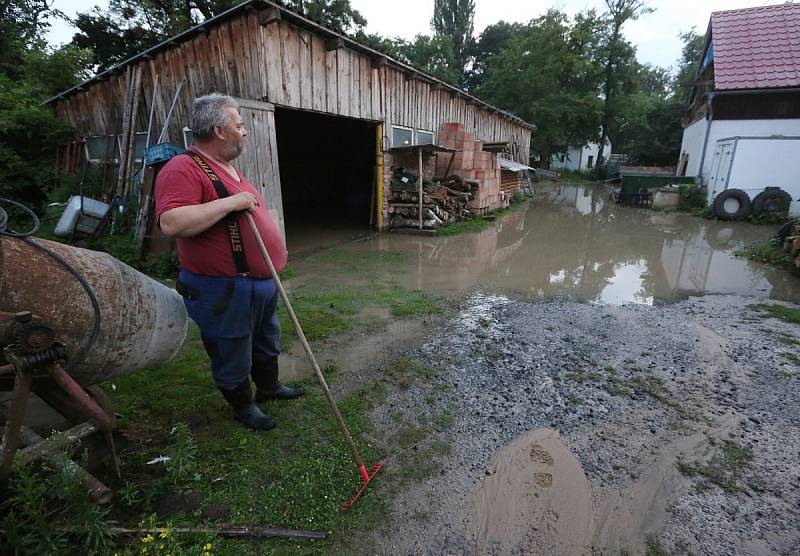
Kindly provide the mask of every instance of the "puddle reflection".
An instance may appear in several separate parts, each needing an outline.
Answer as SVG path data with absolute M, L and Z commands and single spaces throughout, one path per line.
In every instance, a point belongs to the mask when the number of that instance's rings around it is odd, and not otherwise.
M 391 270 L 405 286 L 443 294 L 456 294 L 477 290 L 520 298 L 565 298 L 609 304 L 670 302 L 691 295 L 710 293 L 731 293 L 769 297 L 789 301 L 800 301 L 800 281 L 788 272 L 733 257 L 736 243 L 768 239 L 774 231 L 773 227 L 711 221 L 676 213 L 664 213 L 618 206 L 608 201 L 606 187 L 563 185 L 541 191 L 528 209 L 511 213 L 482 233 L 440 238 L 423 238 L 385 233 L 364 243 L 360 248 L 404 252 L 410 263 Z

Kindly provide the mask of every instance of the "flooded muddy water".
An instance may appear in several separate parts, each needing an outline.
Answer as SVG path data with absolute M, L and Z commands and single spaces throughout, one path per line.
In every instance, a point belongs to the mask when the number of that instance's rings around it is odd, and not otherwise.
M 386 269 L 393 279 L 408 287 L 446 295 L 456 295 L 478 290 L 519 299 L 540 299 L 557 298 L 617 305 L 629 303 L 653 305 L 705 294 L 743 294 L 792 301 L 800 300 L 800 282 L 788 272 L 734 257 L 733 253 L 738 245 L 770 238 L 776 227 L 706 220 L 681 213 L 669 213 L 618 206 L 609 201 L 607 188 L 601 186 L 559 185 L 540 188 L 537 197 L 527 207 L 503 216 L 497 223 L 482 232 L 448 237 L 423 237 L 393 234 L 380 234 L 344 248 L 362 251 L 390 251 L 405 254 L 404 264 L 393 262 Z

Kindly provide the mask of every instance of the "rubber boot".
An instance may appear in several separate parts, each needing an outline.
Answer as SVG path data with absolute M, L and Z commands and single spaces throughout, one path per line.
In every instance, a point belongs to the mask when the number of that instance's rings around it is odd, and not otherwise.
M 255 430 L 270 430 L 276 426 L 276 422 L 270 417 L 262 412 L 254 401 L 249 379 L 232 390 L 220 388 L 222 394 L 234 411 L 234 418 L 249 428 Z
M 278 357 L 267 359 L 252 363 L 251 376 L 257 388 L 255 398 L 257 403 L 262 403 L 272 400 L 285 400 L 299 397 L 305 395 L 305 389 L 301 387 L 292 387 L 281 384 L 278 380 Z

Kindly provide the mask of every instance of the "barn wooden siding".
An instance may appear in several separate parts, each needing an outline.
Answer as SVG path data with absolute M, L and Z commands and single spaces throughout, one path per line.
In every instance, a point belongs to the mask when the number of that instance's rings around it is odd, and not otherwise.
M 288 107 L 384 123 L 384 148 L 389 148 L 393 124 L 438 133 L 441 123 L 461 122 L 470 133 L 480 140 L 509 142 L 512 159 L 527 164 L 532 126 L 467 96 L 376 53 L 362 51 L 344 39 L 311 23 L 300 25 L 296 15 L 284 18 L 274 16 L 289 13 L 275 5 L 260 2 L 242 5 L 222 20 L 204 24 L 199 31 L 179 35 L 167 47 L 154 49 L 101 80 L 92 81 L 57 98 L 54 103 L 57 114 L 73 125 L 81 136 L 121 134 L 127 75 L 135 65 L 145 65 L 135 130 L 146 131 L 151 107 L 154 103 L 152 140 L 158 137 L 174 95 L 181 81 L 185 81 L 168 130 L 168 141 L 183 145 L 182 129 L 189 124 L 189 113 L 193 98 L 216 90 L 238 98 L 270 103 L 278 107 Z M 272 179 L 271 175 L 249 176 L 254 183 Z M 277 169 L 277 161 L 267 161 L 266 165 Z M 158 91 L 152 95 L 156 74 Z M 272 128 L 267 133 L 274 140 Z
M 181 129 L 187 125 L 191 99 L 209 92 L 220 91 L 241 98 L 265 101 L 277 105 L 384 122 L 387 126 L 398 125 L 434 131 L 444 122 L 462 122 L 469 131 L 482 140 L 508 141 L 518 146 L 520 162 L 526 162 L 530 138 L 529 128 L 463 96 L 458 99 L 452 89 L 437 89 L 437 84 L 417 79 L 389 62 L 375 69 L 371 56 L 342 47 L 328 50 L 325 42 L 332 40 L 279 19 L 265 25 L 260 24 L 261 10 L 243 9 L 238 15 L 208 28 L 188 40 L 154 54 L 151 59 L 134 62 L 146 65 L 137 124 L 138 131 L 146 131 L 155 75 L 159 74 L 158 93 L 155 97 L 154 129 L 160 131 L 177 85 L 187 79 L 174 114 L 169 136 L 172 142 L 182 143 Z M 120 131 L 125 87 L 125 72 L 116 75 L 56 102 L 57 113 L 77 128 L 81 134 L 106 134 Z

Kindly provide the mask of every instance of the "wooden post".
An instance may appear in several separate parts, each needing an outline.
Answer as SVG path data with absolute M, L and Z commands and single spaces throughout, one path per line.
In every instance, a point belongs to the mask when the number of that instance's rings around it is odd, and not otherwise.
M 376 127 L 376 188 L 376 201 L 375 205 L 377 229 L 381 230 L 383 226 L 383 219 L 382 215 L 383 211 L 383 185 L 384 161 L 382 148 L 383 130 L 383 124 L 378 124 Z
M 122 193 L 123 199 L 126 199 L 131 189 L 134 173 L 135 166 L 136 142 L 136 127 L 138 112 L 140 94 L 142 75 L 142 66 L 140 63 L 134 72 L 134 83 L 133 98 L 131 106 L 127 161 L 125 168 L 125 174 Z
M 419 229 L 422 231 L 423 227 L 423 173 L 422 148 L 418 146 L 419 181 L 418 182 L 418 202 L 419 206 L 418 210 L 419 220 Z

